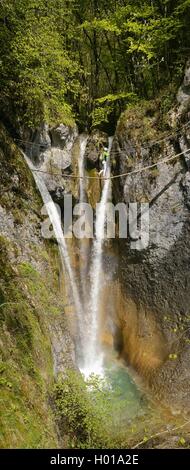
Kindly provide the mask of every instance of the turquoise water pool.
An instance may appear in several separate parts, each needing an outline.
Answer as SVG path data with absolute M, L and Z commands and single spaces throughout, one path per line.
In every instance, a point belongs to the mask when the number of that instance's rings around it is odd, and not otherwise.
M 105 381 L 107 385 L 113 392 L 115 406 L 120 412 L 120 417 L 122 421 L 128 419 L 132 419 L 136 417 L 141 416 L 147 413 L 149 406 L 148 400 L 144 393 L 141 391 L 128 371 L 128 369 L 118 363 L 108 363 L 105 367 L 104 374 L 105 372 Z

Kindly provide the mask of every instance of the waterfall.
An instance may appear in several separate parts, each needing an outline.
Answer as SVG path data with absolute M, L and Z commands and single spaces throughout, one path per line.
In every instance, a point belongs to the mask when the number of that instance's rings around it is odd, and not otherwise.
M 83 327 L 84 327 L 85 322 L 89 322 L 86 316 L 86 311 L 87 289 L 87 283 L 89 250 L 89 242 L 87 239 L 81 238 L 80 243 L 80 276 L 81 294 L 83 305 Z M 86 203 L 86 198 L 85 175 L 85 170 L 84 161 L 85 153 L 88 137 L 85 133 L 80 136 L 80 145 L 79 168 L 80 183 L 79 188 L 79 201 L 81 205 Z M 85 339 L 84 337 L 83 344 L 84 344 Z
M 58 243 L 62 265 L 65 268 L 69 278 L 76 314 L 78 336 L 77 339 L 76 352 L 77 362 L 80 369 L 86 377 L 93 373 L 99 375 L 103 375 L 103 366 L 104 356 L 101 348 L 99 327 L 100 327 L 101 294 L 103 277 L 103 258 L 104 236 L 105 226 L 106 222 L 107 206 L 111 194 L 110 165 L 108 161 L 107 176 L 109 178 L 104 181 L 101 199 L 96 211 L 95 232 L 95 237 L 93 242 L 91 262 L 89 276 L 90 286 L 88 290 L 87 279 L 87 260 L 89 257 L 89 245 L 86 245 L 86 241 L 81 238 L 80 247 L 80 256 L 81 260 L 80 273 L 81 296 L 75 278 L 75 273 L 72 267 L 69 252 L 62 228 L 60 215 L 47 188 L 42 176 L 37 172 L 35 167 L 29 158 L 24 154 L 25 159 L 33 174 L 37 186 L 40 192 L 53 228 L 56 239 Z M 83 134 L 80 138 L 80 156 L 79 161 L 80 189 L 80 203 L 85 203 L 86 196 L 85 189 L 84 158 L 87 140 L 87 137 Z M 112 143 L 112 138 L 109 138 L 109 152 L 110 154 Z
M 42 199 L 44 203 L 51 223 L 53 227 L 55 237 L 58 243 L 59 250 L 62 264 L 63 268 L 65 268 L 68 275 L 72 291 L 72 294 L 77 318 L 78 336 L 77 340 L 78 340 L 77 348 L 78 350 L 77 357 L 79 364 L 83 356 L 83 335 L 81 322 L 82 312 L 82 307 L 79 295 L 74 273 L 71 265 L 69 253 L 66 242 L 63 232 L 61 224 L 61 218 L 56 206 L 40 174 L 34 170 L 37 170 L 29 158 L 23 153 L 25 159 L 29 167 L 32 172 L 37 186 L 41 195 Z
M 104 183 L 101 200 L 97 211 L 95 227 L 95 237 L 92 252 L 92 260 L 90 272 L 90 295 L 88 327 L 88 336 L 84 345 L 84 351 L 85 363 L 82 371 L 86 377 L 93 373 L 99 375 L 103 375 L 103 351 L 101 351 L 101 347 L 99 339 L 99 324 L 100 304 L 100 300 L 102 281 L 102 262 L 104 238 L 104 230 L 105 228 L 107 203 L 110 197 L 111 189 L 111 182 L 108 178 Z M 113 139 L 110 136 L 109 141 L 109 152 L 110 154 Z M 110 177 L 110 164 L 107 172 L 107 176 Z

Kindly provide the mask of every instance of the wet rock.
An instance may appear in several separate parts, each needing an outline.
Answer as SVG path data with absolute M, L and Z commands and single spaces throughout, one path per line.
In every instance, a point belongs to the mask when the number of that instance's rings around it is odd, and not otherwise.
M 180 88 L 179 89 L 177 96 L 177 108 L 172 112 L 171 113 L 173 124 L 180 121 L 184 116 L 185 113 L 187 113 L 187 118 L 190 119 L 190 67 L 190 61 L 189 59 L 186 65 L 184 79 L 182 84 Z
M 186 174 L 183 179 L 182 178 L 181 184 L 184 194 L 185 202 L 189 210 L 190 208 L 190 173 L 186 173 Z
M 72 160 L 73 156 L 73 149 L 78 133 L 77 127 L 71 127 L 60 124 L 58 127 L 50 129 L 47 125 L 43 124 L 34 134 L 30 136 L 32 143 L 26 146 L 26 152 L 33 162 L 40 173 L 53 197 L 55 196 L 55 202 L 62 205 L 65 192 L 67 193 L 71 191 L 71 181 L 66 177 L 73 172 L 73 164 Z
M 11 179 L 12 181 L 12 188 L 13 190 L 17 190 L 19 187 L 19 176 L 16 174 L 14 174 Z
M 190 167 L 188 154 L 181 159 L 177 159 L 142 172 L 114 181 L 114 191 L 116 202 L 149 202 L 149 212 L 150 222 L 148 247 L 139 252 L 132 247 L 130 238 L 118 240 L 120 265 L 119 274 L 121 287 L 125 305 L 122 315 L 121 326 L 125 340 L 125 353 L 129 362 L 143 375 L 149 378 L 152 388 L 167 405 L 172 405 L 175 410 L 185 407 L 190 408 L 189 389 L 190 385 L 189 374 L 189 356 L 190 348 L 189 343 L 190 279 L 189 265 L 190 257 Z M 159 160 L 173 156 L 190 148 L 190 125 L 184 128 L 182 135 L 168 139 L 159 144 L 152 143 L 151 134 L 154 139 L 155 125 L 151 119 L 147 119 L 145 109 L 140 123 L 138 111 L 136 121 L 134 113 L 124 115 L 119 122 L 113 146 L 112 159 L 116 157 L 116 166 L 114 171 L 118 174 L 138 170 Z M 190 110 L 190 63 L 188 63 L 185 74 L 185 78 L 177 97 L 177 104 L 172 112 L 178 122 L 179 126 L 188 121 L 188 114 Z M 133 326 L 129 335 L 129 329 L 124 329 L 125 322 L 132 322 Z M 155 374 L 150 363 L 155 364 L 156 358 L 159 358 Z M 134 343 L 135 352 L 129 353 L 129 344 Z M 143 330 L 145 341 L 139 339 Z M 174 355 L 168 360 L 169 352 Z M 164 354 L 159 356 L 162 348 Z M 155 345 L 158 340 L 158 346 L 155 350 Z
M 41 211 L 43 203 L 37 196 L 37 191 L 34 184 L 32 187 L 33 179 L 21 153 L 15 150 L 12 159 L 8 159 L 0 151 L 0 159 L 1 175 L 0 175 L 2 195 L 8 193 L 8 197 L 1 200 L 0 209 L 0 235 L 13 245 L 15 245 L 15 254 L 13 250 L 13 263 L 15 266 L 20 263 L 30 261 L 37 270 L 43 273 L 46 268 L 46 264 L 48 257 L 48 251 L 44 263 L 40 256 L 41 251 L 46 254 L 47 246 L 42 234 L 41 228 L 44 217 L 42 219 Z M 21 185 L 28 176 L 31 186 L 27 182 L 26 194 L 23 195 Z M 13 172 L 15 165 L 15 160 L 17 166 L 20 170 L 19 176 Z M 57 187 L 57 197 L 61 196 L 63 189 L 62 187 Z M 20 215 L 21 219 L 21 224 L 15 223 L 15 219 Z M 12 181 L 7 192 L 7 179 Z M 9 138 L 6 134 L 6 146 Z M 15 194 L 15 187 L 20 189 Z M 12 145 L 11 138 L 10 140 L 10 150 Z M 11 207 L 9 203 L 11 199 Z M 9 149 L 9 155 L 11 153 Z M 39 260 L 38 258 L 39 251 Z
M 177 101 L 180 105 L 181 106 L 185 105 L 185 108 L 188 103 L 189 103 L 190 99 L 190 60 L 189 60 L 186 65 L 185 74 L 183 83 L 180 88 L 177 95 Z
M 42 124 L 35 132 L 31 134 L 30 139 L 30 141 L 26 147 L 27 154 L 36 162 L 40 157 L 43 152 L 51 148 L 51 138 L 49 132 L 49 126 L 46 124 Z
M 184 152 L 184 159 L 188 170 L 190 170 L 190 131 L 187 129 L 186 133 L 182 135 L 179 139 L 179 145 L 182 152 Z
M 75 357 L 74 344 L 72 343 L 70 335 L 68 331 L 68 327 L 65 321 L 64 314 L 63 314 L 56 317 L 48 326 L 50 334 L 52 349 L 52 353 L 54 361 L 54 373 L 56 378 L 59 374 L 64 374 L 66 370 L 70 368 L 73 370 L 75 362 Z
M 57 128 L 52 128 L 50 133 L 51 135 L 52 143 L 52 147 L 57 147 L 61 149 L 65 148 L 66 145 L 69 151 L 72 147 L 73 143 L 76 138 L 78 134 L 77 129 L 76 127 L 72 128 L 71 127 L 60 124 Z
M 73 368 L 73 363 L 75 359 L 73 342 L 69 332 L 64 306 L 67 302 L 65 293 L 60 290 L 61 281 L 59 277 L 59 255 L 55 244 L 43 237 L 41 229 L 44 218 L 41 214 L 42 203 L 34 183 L 33 178 L 24 160 L 23 156 L 13 143 L 7 132 L 0 125 L 0 192 L 1 196 L 0 215 L 0 287 L 2 327 L 0 339 L 5 367 L 17 382 L 17 403 L 16 410 L 19 423 L 23 423 L 26 415 L 32 424 L 34 414 L 40 418 L 36 420 L 35 429 L 42 447 L 45 441 L 49 447 L 59 445 L 59 438 L 56 428 L 56 424 L 50 401 L 56 374 L 63 374 L 67 368 Z M 6 433 L 9 432 L 10 442 L 14 442 L 16 447 L 20 448 L 25 441 L 27 447 L 30 440 L 25 428 L 18 430 L 17 422 L 14 429 L 10 429 L 9 422 L 3 421 L 4 444 L 6 448 Z M 14 409 L 15 397 L 10 395 L 8 388 L 5 397 L 10 409 Z M 41 439 L 43 428 L 47 431 Z
M 30 130 L 26 131 L 25 130 L 26 152 L 34 162 L 36 164 L 41 164 L 44 159 L 44 153 L 49 150 L 54 149 L 55 157 L 59 157 L 59 153 L 64 149 L 69 153 L 72 148 L 74 142 L 77 137 L 78 133 L 77 127 L 72 127 L 61 124 L 57 127 L 51 128 L 46 124 L 42 124 L 34 132 Z
M 86 169 L 90 170 L 95 168 L 99 170 L 100 169 L 100 165 L 99 160 L 103 147 L 104 146 L 108 146 L 108 138 L 107 134 L 104 133 L 97 130 L 94 130 L 88 139 L 86 147 L 85 158 Z
M 62 185 L 61 187 L 56 187 L 54 191 L 51 191 L 51 194 L 52 198 L 56 204 L 60 205 L 60 207 L 63 200 L 64 202 L 65 189 Z

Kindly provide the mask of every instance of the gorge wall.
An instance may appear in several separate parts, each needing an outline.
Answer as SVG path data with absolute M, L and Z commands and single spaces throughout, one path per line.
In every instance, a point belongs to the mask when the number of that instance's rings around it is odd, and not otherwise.
M 1 329 L 0 338 L 1 360 L 0 376 L 2 411 L 2 432 L 1 441 L 3 447 L 37 448 L 56 447 L 63 445 L 64 436 L 59 436 L 52 400 L 52 394 L 55 378 L 67 368 L 74 367 L 75 357 L 73 344 L 70 335 L 66 319 L 67 300 L 65 294 L 65 281 L 61 269 L 57 246 L 54 240 L 46 240 L 42 237 L 41 225 L 44 218 L 41 213 L 42 205 L 41 199 L 36 189 L 33 177 L 24 160 L 23 156 L 16 146 L 2 124 L 0 130 L 0 179 L 1 183 L 0 192 L 0 315 Z
M 122 301 L 118 306 L 119 328 L 120 334 L 118 347 L 122 356 L 131 365 L 145 378 L 156 396 L 176 411 L 181 408 L 189 410 L 189 396 L 190 376 L 189 368 L 190 354 L 190 272 L 189 268 L 190 254 L 190 173 L 190 154 L 182 154 L 181 157 L 148 170 L 115 180 L 113 193 L 116 202 L 148 202 L 150 206 L 150 240 L 149 247 L 141 251 L 131 249 L 130 240 L 118 239 L 119 259 L 119 280 L 121 292 L 119 296 Z M 112 155 L 115 166 L 115 174 L 125 173 L 151 165 L 162 159 L 174 156 L 190 147 L 190 62 L 186 68 L 184 81 L 178 93 L 175 106 L 170 109 L 165 116 L 164 132 L 160 122 L 163 99 L 147 103 L 126 112 L 122 115 L 118 124 L 113 144 Z

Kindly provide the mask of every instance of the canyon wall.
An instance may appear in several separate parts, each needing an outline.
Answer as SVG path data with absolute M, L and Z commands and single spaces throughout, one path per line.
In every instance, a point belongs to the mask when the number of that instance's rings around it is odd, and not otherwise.
M 74 367 L 75 358 L 74 349 L 67 324 L 67 315 L 68 311 L 65 280 L 61 269 L 57 245 L 53 239 L 45 240 L 42 235 L 41 228 L 44 217 L 41 212 L 43 204 L 35 186 L 34 179 L 27 166 L 22 155 L 2 125 L 0 129 L 0 282 L 0 320 L 1 324 L 0 343 L 1 355 L 0 378 L 2 410 L 2 439 L 1 446 L 7 448 L 12 447 L 21 448 L 28 447 L 35 448 L 58 447 L 63 445 L 64 436 L 60 437 L 56 423 L 55 412 L 52 402 L 52 397 L 55 378 L 67 368 Z
M 190 152 L 174 159 L 172 157 L 190 148 L 190 62 L 186 68 L 184 81 L 178 92 L 175 106 L 163 114 L 164 97 L 126 111 L 121 117 L 117 127 L 112 150 L 112 160 L 115 174 L 127 173 L 154 164 L 162 159 L 172 158 L 169 162 L 158 165 L 144 171 L 114 180 L 114 202 L 128 202 L 149 203 L 150 211 L 150 239 L 148 247 L 140 251 L 133 249 L 130 239 L 118 239 L 120 296 L 122 303 L 118 308 L 120 334 L 119 349 L 122 357 L 144 377 L 156 395 L 167 405 L 171 405 L 176 412 L 179 408 L 189 409 L 190 401 L 189 389 L 190 385 L 190 215 Z

